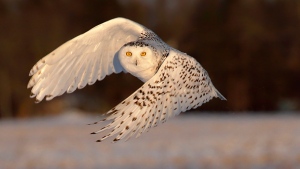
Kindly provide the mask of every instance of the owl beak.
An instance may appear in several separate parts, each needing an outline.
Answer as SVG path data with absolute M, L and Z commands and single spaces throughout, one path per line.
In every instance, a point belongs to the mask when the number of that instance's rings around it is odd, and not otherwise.
M 138 64 L 137 59 L 135 62 L 136 67 Z

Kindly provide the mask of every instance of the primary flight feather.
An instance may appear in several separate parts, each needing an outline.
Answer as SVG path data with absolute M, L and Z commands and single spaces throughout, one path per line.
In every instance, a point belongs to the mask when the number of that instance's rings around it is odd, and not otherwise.
M 123 18 L 115 18 L 99 25 L 84 33 L 72 39 L 59 47 L 37 62 L 31 70 L 29 75 L 32 76 L 28 84 L 28 88 L 32 87 L 31 92 L 31 97 L 36 97 L 36 102 L 40 102 L 44 99 L 49 100 L 66 92 L 70 93 L 78 88 L 80 89 L 84 87 L 88 84 L 90 85 L 112 73 L 128 72 L 144 82 L 142 86 L 130 96 L 112 109 L 106 113 L 110 116 L 100 121 L 112 120 L 110 123 L 98 131 L 91 133 L 94 134 L 107 130 L 111 130 L 108 134 L 96 141 L 100 142 L 109 137 L 114 136 L 114 142 L 124 138 L 128 139 L 134 136 L 137 137 L 152 127 L 164 122 L 169 118 L 180 113 L 200 106 L 214 97 L 226 100 L 217 90 L 213 85 L 207 73 L 199 63 L 192 57 L 169 46 L 160 39 L 155 33 L 143 26 L 130 20 Z

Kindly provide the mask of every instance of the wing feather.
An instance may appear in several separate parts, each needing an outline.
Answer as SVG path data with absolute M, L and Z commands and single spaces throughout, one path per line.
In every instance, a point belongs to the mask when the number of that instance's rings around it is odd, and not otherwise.
M 27 87 L 32 89 L 32 93 L 31 97 L 36 97 L 38 103 L 40 101 L 45 97 L 50 100 L 56 96 L 60 95 L 67 91 L 69 93 L 73 92 L 77 88 L 81 89 L 87 85 L 93 84 L 97 79 L 101 80 L 106 76 L 112 73 L 118 73 L 124 70 L 117 57 L 118 50 L 125 44 L 129 42 L 138 40 L 142 33 L 149 30 L 141 25 L 127 19 L 121 18 L 116 18 L 99 25 L 65 43 L 41 59 L 34 65 L 29 74 L 31 77 Z
M 144 132 L 160 123 L 164 122 L 169 118 L 180 113 L 200 106 L 214 97 L 218 97 L 222 99 L 226 99 L 224 97 L 219 95 L 220 94 L 213 85 L 207 73 L 199 63 L 193 58 L 183 53 L 173 50 L 165 60 L 155 75 L 129 97 L 108 112 L 109 116 L 102 121 L 110 120 L 114 120 L 99 131 L 91 133 L 95 134 L 107 129 L 112 129 L 110 133 L 96 141 L 100 142 L 114 135 L 117 135 L 113 141 L 115 142 L 122 139 L 128 139 L 134 136 L 139 137 Z

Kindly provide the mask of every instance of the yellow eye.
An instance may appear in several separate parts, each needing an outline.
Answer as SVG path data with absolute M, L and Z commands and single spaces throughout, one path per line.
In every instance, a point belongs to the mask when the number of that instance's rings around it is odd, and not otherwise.
M 145 56 L 146 54 L 146 52 L 141 52 L 140 54 L 141 56 Z
M 132 52 L 126 52 L 126 56 L 132 56 Z

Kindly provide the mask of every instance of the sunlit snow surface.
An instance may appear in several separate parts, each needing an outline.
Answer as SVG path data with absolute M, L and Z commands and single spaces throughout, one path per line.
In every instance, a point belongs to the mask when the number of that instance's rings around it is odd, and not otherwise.
M 277 168 L 298 168 L 300 164 L 300 116 L 292 115 L 240 115 L 236 114 L 224 115 L 184 115 L 168 120 L 168 122 L 153 129 L 139 138 L 113 144 L 109 141 L 102 143 L 94 142 L 101 137 L 101 134 L 93 135 L 88 134 L 101 128 L 101 125 L 85 125 L 101 118 L 81 113 L 70 112 L 59 116 L 24 120 L 8 120 L 0 121 L 0 169 L 52 169 L 56 168 L 63 169 L 104 169 L 109 168 L 113 169 L 124 168 L 132 169 L 137 168 L 167 168 L 171 169 L 194 168 L 201 168 L 205 169 L 214 168 L 272 169 Z

